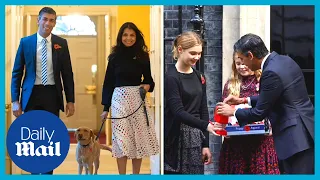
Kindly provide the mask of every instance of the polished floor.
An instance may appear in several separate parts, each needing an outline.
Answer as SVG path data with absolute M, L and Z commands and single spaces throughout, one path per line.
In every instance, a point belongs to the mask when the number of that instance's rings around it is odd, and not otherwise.
M 71 143 L 70 148 L 68 155 L 63 163 L 56 169 L 55 168 L 54 174 L 78 174 L 78 165 L 75 159 L 76 144 L 72 144 Z M 118 174 L 116 159 L 112 157 L 110 152 L 108 151 L 103 150 L 101 151 L 100 162 L 100 167 L 98 171 L 98 174 Z M 150 174 L 150 160 L 149 158 L 145 158 L 142 162 L 140 174 Z M 127 169 L 127 174 L 132 174 L 132 169 L 131 160 L 128 160 Z

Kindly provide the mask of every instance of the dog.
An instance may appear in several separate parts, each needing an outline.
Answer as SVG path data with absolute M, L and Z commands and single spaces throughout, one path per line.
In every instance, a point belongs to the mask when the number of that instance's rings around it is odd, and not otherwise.
M 93 174 L 93 167 L 95 167 L 94 174 L 97 174 L 99 168 L 100 160 L 100 149 L 105 150 L 112 151 L 111 148 L 105 145 L 101 145 L 96 139 L 96 136 L 90 128 L 84 127 L 80 127 L 76 130 L 75 135 L 75 137 L 77 141 L 76 154 L 76 159 L 78 163 L 78 174 L 81 175 L 83 170 L 83 166 L 85 169 L 85 174 Z

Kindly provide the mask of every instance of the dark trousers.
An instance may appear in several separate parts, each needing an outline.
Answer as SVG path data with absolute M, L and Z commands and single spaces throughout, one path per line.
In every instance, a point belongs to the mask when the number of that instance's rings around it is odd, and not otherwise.
M 283 169 L 286 175 L 287 174 L 314 174 L 314 147 L 312 147 L 308 149 L 298 153 L 282 161 Z
M 281 174 L 285 174 L 283 162 L 283 160 L 278 160 L 279 167 L 280 173 Z
M 35 85 L 25 110 L 23 111 L 26 112 L 33 110 L 44 110 L 52 113 L 59 117 L 59 112 L 60 106 L 59 97 L 55 86 L 53 85 L 49 85 L 45 86 L 41 85 Z M 51 175 L 53 174 L 53 170 L 50 171 L 45 173 L 40 173 L 43 174 L 47 174 Z M 36 173 L 30 173 L 33 174 L 38 174 Z
M 45 85 L 47 86 L 39 85 L 34 85 L 34 87 L 31 95 L 25 110 L 23 111 L 26 112 L 27 112 L 31 110 L 44 110 L 52 113 L 58 116 L 59 117 L 60 102 L 56 87 L 54 86 L 56 85 Z

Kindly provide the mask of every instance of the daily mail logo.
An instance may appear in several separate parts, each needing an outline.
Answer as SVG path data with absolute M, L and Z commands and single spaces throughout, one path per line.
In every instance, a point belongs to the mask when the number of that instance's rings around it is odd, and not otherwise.
M 20 168 L 31 173 L 45 173 L 55 169 L 64 161 L 68 153 L 70 145 L 70 140 L 67 128 L 60 118 L 55 115 L 46 111 L 34 110 L 36 111 L 30 111 L 18 117 L 11 125 L 8 131 L 6 144 L 7 146 L 8 153 L 13 162 Z
M 41 128 L 38 130 L 31 130 L 30 128 L 26 127 L 21 127 L 21 138 L 22 142 L 16 142 L 15 144 L 17 148 L 17 152 L 16 155 L 19 156 L 61 156 L 60 147 L 60 142 L 55 142 L 53 147 L 53 145 L 52 138 L 54 134 L 55 130 L 51 132 L 47 131 L 45 127 Z M 35 148 L 35 143 L 31 142 L 34 141 L 42 141 L 47 141 L 49 145 L 49 146 L 42 145 L 38 147 Z M 31 140 L 33 141 L 28 141 Z

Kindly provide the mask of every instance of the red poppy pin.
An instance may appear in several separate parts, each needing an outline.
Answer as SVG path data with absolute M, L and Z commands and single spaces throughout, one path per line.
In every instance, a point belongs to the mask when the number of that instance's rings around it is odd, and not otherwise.
M 206 82 L 204 77 L 201 73 L 201 83 L 204 84 L 206 83 L 204 82 Z
M 62 48 L 59 44 L 54 44 L 54 49 L 56 50 Z
M 246 131 L 250 131 L 250 127 L 249 126 L 245 126 L 244 129 Z

